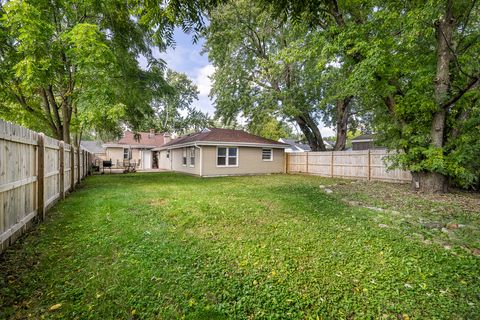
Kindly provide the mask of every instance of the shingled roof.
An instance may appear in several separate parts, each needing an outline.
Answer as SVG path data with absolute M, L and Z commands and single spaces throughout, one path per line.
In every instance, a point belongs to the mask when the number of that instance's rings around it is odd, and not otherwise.
M 173 140 L 161 146 L 161 149 L 181 145 L 197 143 L 202 143 L 215 144 L 215 142 L 222 143 L 233 143 L 237 144 L 278 146 L 280 148 L 284 148 L 289 145 L 280 142 L 260 137 L 246 132 L 242 130 L 225 129 L 217 128 L 207 128 L 202 131 L 190 134 Z
M 373 134 L 362 134 L 352 139 L 352 141 L 360 141 L 369 140 L 373 140 L 375 139 L 375 135 Z
M 165 141 L 164 138 L 164 134 L 162 133 L 139 132 L 138 135 L 139 139 L 136 141 L 134 133 L 130 131 L 126 131 L 123 137 L 117 141 L 104 143 L 104 147 L 123 145 L 131 147 L 159 147 L 163 145 Z

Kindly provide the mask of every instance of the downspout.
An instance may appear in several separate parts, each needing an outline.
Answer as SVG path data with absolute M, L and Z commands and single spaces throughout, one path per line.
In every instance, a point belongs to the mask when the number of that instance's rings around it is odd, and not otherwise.
M 196 142 L 195 141 L 194 147 L 199 149 L 200 153 L 199 151 L 199 155 L 200 161 L 199 159 L 200 172 L 199 174 L 201 178 L 203 175 L 203 168 L 202 161 L 203 157 L 202 152 L 202 148 L 198 146 Z

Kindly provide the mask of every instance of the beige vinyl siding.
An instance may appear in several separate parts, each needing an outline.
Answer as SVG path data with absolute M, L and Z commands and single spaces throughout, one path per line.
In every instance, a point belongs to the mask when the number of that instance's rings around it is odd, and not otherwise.
M 108 160 L 112 160 L 113 165 L 117 165 L 117 162 L 123 165 L 124 156 L 124 152 L 123 149 L 125 148 L 117 147 L 110 147 L 106 148 L 106 159 Z M 132 157 L 131 161 L 135 161 L 137 164 L 140 158 L 140 149 L 135 149 L 135 148 L 131 150 L 132 152 Z
M 136 162 L 138 164 L 139 161 L 141 157 L 140 153 L 140 149 L 132 149 L 132 158 L 131 160 Z
M 273 153 L 273 161 L 262 161 L 262 147 L 238 147 L 238 158 L 237 160 L 238 166 L 232 167 L 217 167 L 217 147 L 213 146 L 202 146 L 202 152 L 203 156 L 202 163 L 203 167 L 202 174 L 204 176 L 231 175 L 259 174 L 276 173 L 284 173 L 284 149 L 272 149 Z
M 171 170 L 171 164 L 170 159 L 166 157 L 167 155 L 167 150 L 162 150 L 158 152 L 158 157 L 159 169 Z
M 110 147 L 106 148 L 106 158 L 107 160 L 111 160 L 114 165 L 118 162 L 116 161 L 119 160 L 123 161 L 123 148 L 119 148 Z
M 171 169 L 174 171 L 184 172 L 186 173 L 200 175 L 200 150 L 197 148 L 195 148 L 195 166 L 193 167 L 190 166 L 189 147 L 187 149 L 187 166 L 182 165 L 183 152 L 183 148 L 172 149 L 170 155 L 172 163 Z

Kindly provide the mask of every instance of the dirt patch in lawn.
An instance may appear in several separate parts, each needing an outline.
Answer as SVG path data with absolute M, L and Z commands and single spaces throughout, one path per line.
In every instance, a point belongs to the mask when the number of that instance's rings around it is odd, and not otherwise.
M 480 214 L 480 193 L 455 191 L 451 193 L 441 195 L 412 192 L 409 184 L 400 184 L 357 181 L 349 183 L 342 183 L 329 187 L 348 201 L 356 201 L 361 204 L 372 205 L 376 204 L 398 209 L 399 210 L 416 208 L 420 210 L 428 210 L 434 214 L 436 210 L 431 209 L 439 209 L 438 211 L 443 214 L 450 212 L 470 212 L 476 214 Z
M 151 199 L 149 202 L 150 205 L 153 206 L 164 206 L 169 202 L 165 199 Z
M 333 190 L 334 195 L 350 206 L 355 207 L 362 207 L 379 213 L 374 219 L 380 226 L 392 226 L 406 233 L 407 237 L 417 239 L 425 244 L 437 244 L 448 250 L 457 247 L 476 255 L 480 253 L 480 194 L 476 193 L 456 191 L 448 194 L 436 195 L 411 192 L 409 184 L 396 184 L 376 182 L 354 181 L 341 183 L 328 187 Z

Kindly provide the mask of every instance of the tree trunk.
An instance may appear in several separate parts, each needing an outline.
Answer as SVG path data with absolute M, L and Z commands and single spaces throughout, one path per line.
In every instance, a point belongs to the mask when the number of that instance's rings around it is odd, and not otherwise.
M 62 104 L 62 110 L 63 130 L 63 140 L 64 142 L 69 144 L 71 143 L 70 136 L 70 131 L 71 109 L 64 101 Z
M 303 114 L 294 118 L 301 130 L 305 136 L 312 151 L 326 151 L 325 145 L 321 134 L 315 121 L 311 118 L 309 114 Z
M 419 192 L 426 193 L 444 193 L 448 191 L 447 184 L 447 179 L 444 175 L 434 172 L 412 172 L 412 189 Z
M 453 5 L 452 0 L 447 1 L 445 15 L 441 20 L 436 23 L 437 43 L 437 65 L 434 97 L 437 107 L 437 109 L 433 116 L 430 133 L 431 144 L 436 148 L 443 148 L 444 144 L 444 140 L 447 112 L 443 105 L 448 100 L 450 87 L 450 70 L 449 66 L 452 58 L 452 37 L 455 21 L 453 15 Z M 424 192 L 441 193 L 446 191 L 446 186 L 447 180 L 445 176 L 440 173 L 434 172 L 426 172 L 422 173 L 418 173 L 418 181 L 419 189 Z
M 348 125 L 349 115 L 349 108 L 351 97 L 349 97 L 342 100 L 338 100 L 336 103 L 336 111 L 337 115 L 336 124 L 336 142 L 333 150 L 339 151 L 344 150 L 346 145 Z

